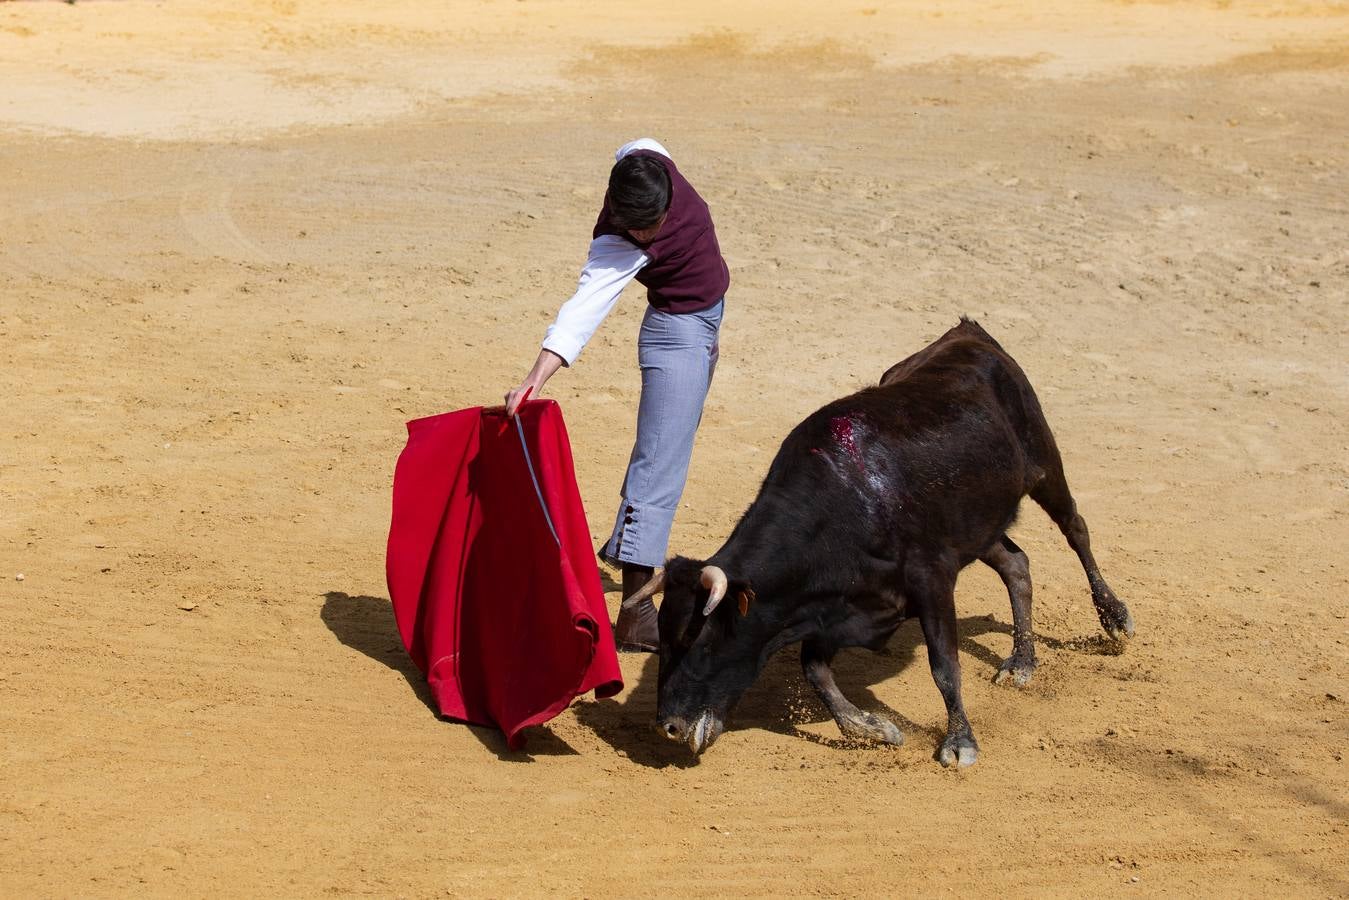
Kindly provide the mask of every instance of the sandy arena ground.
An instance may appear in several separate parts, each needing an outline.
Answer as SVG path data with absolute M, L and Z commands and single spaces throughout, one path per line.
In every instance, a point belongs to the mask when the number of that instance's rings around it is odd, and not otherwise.
M 748 3 L 617 4 L 575 0 L 107 2 L 0 2 L 0 845 L 0 895 L 939 895 L 1349 895 L 1349 605 L 1349 3 L 1318 0 Z M 887 654 L 845 653 L 839 683 L 863 707 L 891 715 L 909 736 L 901 749 L 846 746 L 785 652 L 744 699 L 723 739 L 698 762 L 653 732 L 656 660 L 624 657 L 627 690 L 614 701 L 581 700 L 512 754 L 496 732 L 438 720 L 395 632 L 382 571 L 391 477 L 408 418 L 495 401 L 522 376 L 581 263 L 614 146 L 644 133 L 661 138 L 712 205 L 733 276 L 718 372 L 671 549 L 706 556 L 727 535 L 787 430 L 819 405 L 857 388 L 970 313 L 1005 344 L 1037 385 L 1107 577 L 1136 614 L 1138 637 L 1118 656 L 1102 640 L 1077 561 L 1033 505 L 1013 532 L 1032 557 L 1042 667 L 1025 690 L 990 683 L 1010 644 L 1008 601 L 991 571 L 969 569 L 959 588 L 966 700 L 983 755 L 959 774 L 932 760 L 945 718 L 915 622 L 900 629 Z M 643 298 L 631 290 L 579 362 L 549 385 L 566 412 L 594 537 L 606 530 L 630 444 L 638 385 L 634 342 Z

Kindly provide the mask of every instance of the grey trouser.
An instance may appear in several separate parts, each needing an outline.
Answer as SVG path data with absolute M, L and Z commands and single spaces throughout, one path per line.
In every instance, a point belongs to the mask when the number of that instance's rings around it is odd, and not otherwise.
M 719 301 L 716 305 L 697 313 L 673 314 L 647 307 L 638 338 L 638 359 L 643 377 L 635 443 L 621 491 L 622 498 L 612 534 L 598 555 L 612 564 L 630 563 L 654 567 L 665 564 L 669 537 L 678 503 L 686 481 L 695 436 L 718 357 L 718 335 L 725 301 Z

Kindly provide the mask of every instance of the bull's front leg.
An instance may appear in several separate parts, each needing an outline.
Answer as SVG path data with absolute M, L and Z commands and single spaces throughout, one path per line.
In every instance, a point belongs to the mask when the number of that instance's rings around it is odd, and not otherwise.
M 963 706 L 961 695 L 961 677 L 958 653 L 958 634 L 954 598 L 955 566 L 938 560 L 929 562 L 914 562 L 906 567 L 905 577 L 910 599 L 916 601 L 927 647 L 932 674 L 945 703 L 948 715 L 947 733 L 936 754 L 938 761 L 944 766 L 968 766 L 977 762 L 978 748 Z
M 831 713 L 843 735 L 848 738 L 870 740 L 898 746 L 904 742 L 904 736 L 900 729 L 887 719 L 859 709 L 844 697 L 837 686 L 829 664 L 834 654 L 816 640 L 808 639 L 803 642 L 801 659 L 803 671 L 807 679 Z

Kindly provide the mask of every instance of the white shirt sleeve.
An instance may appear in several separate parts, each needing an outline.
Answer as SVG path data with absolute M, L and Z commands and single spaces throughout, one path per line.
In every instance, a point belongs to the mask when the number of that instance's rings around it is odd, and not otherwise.
M 580 276 L 576 292 L 559 310 L 556 320 L 548 329 L 541 347 L 557 354 L 570 366 L 615 304 L 622 291 L 649 259 L 644 252 L 628 241 L 615 235 L 602 235 L 592 240 L 587 261 Z

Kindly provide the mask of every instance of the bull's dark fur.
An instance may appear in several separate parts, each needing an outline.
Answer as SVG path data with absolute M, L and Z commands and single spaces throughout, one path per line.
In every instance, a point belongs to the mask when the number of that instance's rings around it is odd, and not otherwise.
M 665 731 L 701 752 L 720 732 L 725 716 L 776 650 L 800 640 L 804 671 L 846 735 L 899 743 L 903 737 L 892 723 L 856 708 L 840 695 L 827 665 L 837 651 L 850 645 L 881 649 L 905 617 L 921 619 L 933 675 L 948 708 L 948 733 L 937 754 L 943 764 L 974 762 L 978 750 L 961 702 L 954 591 L 958 571 L 975 560 L 984 560 L 1003 576 L 1013 604 L 1014 648 L 998 675 L 1024 685 L 1036 665 L 1031 625 L 1029 568 L 1024 554 L 1006 535 L 1023 496 L 1031 496 L 1060 527 L 1086 569 L 1102 626 L 1117 640 L 1133 633 L 1132 618 L 1101 577 L 1091 556 L 1086 526 L 1067 487 L 1057 447 L 1032 388 L 1017 363 L 976 322 L 966 319 L 926 348 L 886 371 L 879 384 L 825 406 L 791 431 L 774 460 L 756 498 L 721 549 L 705 562 L 676 557 L 668 562 L 660 622 L 659 718 Z M 729 597 L 708 618 L 701 613 L 709 592 L 698 580 L 705 564 L 720 567 L 730 579 Z

